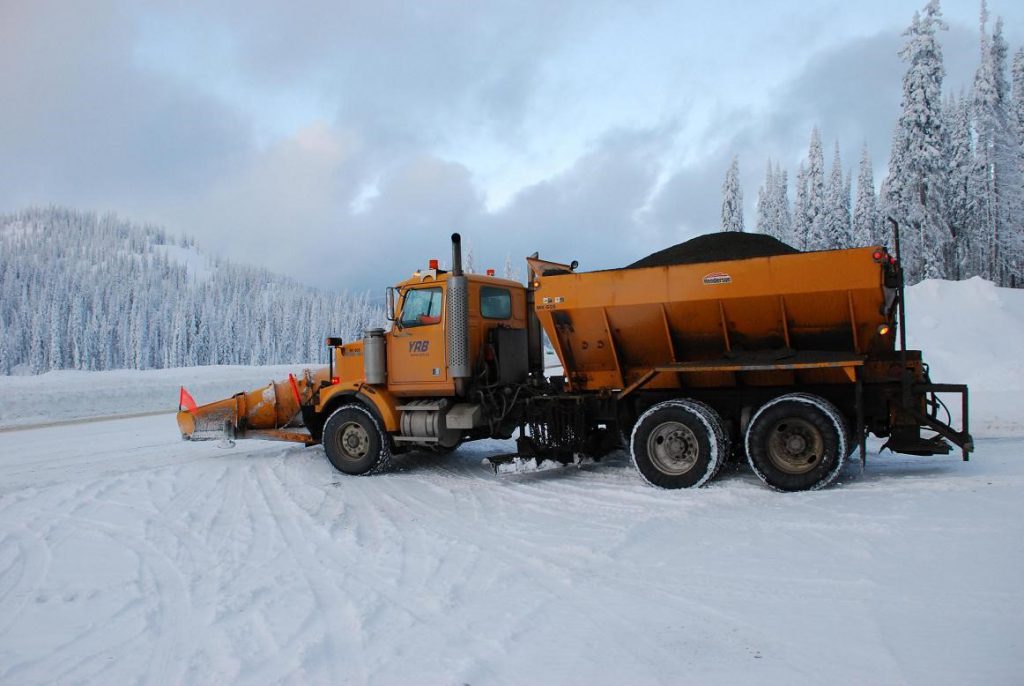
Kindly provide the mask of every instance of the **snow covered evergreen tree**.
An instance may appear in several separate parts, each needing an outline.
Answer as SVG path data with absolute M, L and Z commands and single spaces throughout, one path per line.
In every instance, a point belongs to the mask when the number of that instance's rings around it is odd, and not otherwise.
M 778 238 L 789 245 L 794 243 L 790 206 L 788 192 L 788 174 L 776 163 L 774 175 L 774 197 L 773 206 L 775 213 L 775 224 L 777 228 Z
M 962 96 L 949 99 L 946 105 L 945 126 L 948 137 L 948 183 L 947 216 L 954 243 L 951 271 L 948 275 L 953 278 L 962 278 L 978 273 L 976 269 L 972 270 L 969 264 L 972 251 L 971 241 L 973 216 L 972 201 L 970 193 L 973 164 L 973 154 L 971 136 L 970 105 L 968 99 Z
M 851 228 L 853 244 L 857 246 L 865 246 L 875 244 L 888 244 L 888 241 L 882 240 L 882 232 L 873 177 L 873 168 L 867 142 L 862 145 L 862 152 L 859 165 L 857 184 L 857 194 Z
M 1024 148 L 1024 47 L 1015 52 L 1012 66 L 1011 79 L 1011 110 L 1018 137 L 1019 144 Z
M 998 18 L 990 40 L 987 34 L 987 7 L 983 1 L 981 15 L 981 60 L 973 83 L 971 99 L 975 146 L 970 188 L 975 208 L 970 239 L 974 252 L 981 258 L 972 264 L 970 270 L 994 281 L 999 285 L 1016 285 L 1020 283 L 1024 262 L 1024 188 L 1024 170 L 1020 144 L 1011 114 L 1009 84 L 1006 78 L 1006 64 L 1008 48 L 1002 34 L 1002 20 Z
M 515 281 L 522 281 L 519 270 L 514 267 L 510 252 L 506 254 L 502 274 L 503 278 Z
M 779 238 L 778 228 L 774 223 L 775 215 L 774 204 L 774 169 L 770 157 L 766 169 L 765 180 L 758 190 L 756 227 L 757 232 Z
M 804 162 L 799 162 L 796 178 L 795 203 L 793 217 L 792 246 L 805 251 L 808 245 L 807 241 L 811 231 L 811 215 L 808 209 L 809 200 L 808 195 L 807 171 Z
M 823 220 L 823 228 L 824 248 L 833 249 L 851 247 L 851 233 L 850 206 L 849 191 L 843 171 L 838 141 L 836 140 L 832 167 L 826 192 L 825 205 L 825 214 Z
M 739 180 L 738 157 L 735 155 L 726 174 L 722 189 L 723 197 L 721 219 L 721 231 L 744 231 L 743 210 L 743 199 L 741 186 Z
M 930 0 L 921 13 L 915 13 L 911 26 L 904 33 L 907 39 L 899 54 L 907 66 L 903 79 L 902 110 L 893 139 L 888 175 L 883 185 L 882 202 L 885 213 L 900 222 L 904 268 L 909 284 L 927 278 L 941 278 L 946 275 L 952 252 L 952 235 L 948 225 L 945 202 L 947 185 L 946 168 L 947 153 L 943 131 L 942 86 L 945 71 L 936 32 L 945 28 L 938 0 Z
M 825 184 L 825 173 L 823 152 L 819 129 L 815 126 L 812 130 L 808 153 L 806 177 L 806 191 L 804 213 L 804 222 L 807 233 L 804 241 L 806 250 L 820 250 L 829 248 L 829 239 L 826 234 L 827 206 Z
M 769 159 L 767 163 L 765 179 L 758 192 L 757 215 L 757 232 L 769 235 L 781 241 L 789 243 L 793 241 L 787 186 L 788 182 L 786 172 L 776 163 Z

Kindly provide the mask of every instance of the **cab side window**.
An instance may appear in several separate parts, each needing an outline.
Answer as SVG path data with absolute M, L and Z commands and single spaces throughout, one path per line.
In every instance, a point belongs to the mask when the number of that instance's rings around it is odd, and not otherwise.
M 485 286 L 480 289 L 480 308 L 481 316 L 485 318 L 505 320 L 511 318 L 511 295 L 508 290 L 499 288 Z
M 442 288 L 422 288 L 407 291 L 404 297 L 400 325 L 404 328 L 436 324 L 440 322 L 442 302 Z

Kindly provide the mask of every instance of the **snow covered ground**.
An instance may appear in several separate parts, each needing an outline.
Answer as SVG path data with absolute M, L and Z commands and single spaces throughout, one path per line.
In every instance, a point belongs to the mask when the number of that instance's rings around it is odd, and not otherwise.
M 293 683 L 866 684 L 1019 684 L 1024 670 L 1024 452 L 1020 334 L 1024 334 L 1024 294 L 967 283 L 926 283 L 911 291 L 910 342 L 923 346 L 935 380 L 971 382 L 978 449 L 972 460 L 871 455 L 865 472 L 850 464 L 838 485 L 822 492 L 783 495 L 765 490 L 745 469 L 729 472 L 704 489 L 668 493 L 645 486 L 620 455 L 593 467 L 525 477 L 495 477 L 479 463 L 484 456 L 510 449 L 502 441 L 469 445 L 450 457 L 410 455 L 394 473 L 364 479 L 334 473 L 320 449 L 241 441 L 235 449 L 180 442 L 171 414 L 0 431 L 0 683 Z M 178 383 L 185 383 L 202 403 L 282 375 L 283 369 L 203 368 L 154 372 L 64 373 L 0 379 L 0 426 L 175 408 Z

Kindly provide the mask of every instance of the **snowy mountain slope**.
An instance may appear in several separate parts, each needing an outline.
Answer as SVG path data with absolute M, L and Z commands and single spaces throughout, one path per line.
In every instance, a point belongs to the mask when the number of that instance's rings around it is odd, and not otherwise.
M 200 252 L 190 238 L 174 238 L 161 228 L 136 225 L 115 217 L 51 208 L 0 216 L 0 375 L 35 373 L 58 369 L 94 370 L 163 368 L 204 364 L 275 364 L 316 359 L 322 352 L 324 336 L 336 334 L 348 339 L 361 335 L 364 328 L 383 323 L 383 309 L 367 294 L 332 293 L 310 288 L 262 269 L 212 259 Z

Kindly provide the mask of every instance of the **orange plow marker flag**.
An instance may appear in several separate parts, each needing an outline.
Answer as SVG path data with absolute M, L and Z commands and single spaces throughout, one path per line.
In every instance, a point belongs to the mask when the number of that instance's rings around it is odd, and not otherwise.
M 179 411 L 183 409 L 193 412 L 197 409 L 197 405 L 191 395 L 187 392 L 183 386 L 180 387 L 179 402 Z

